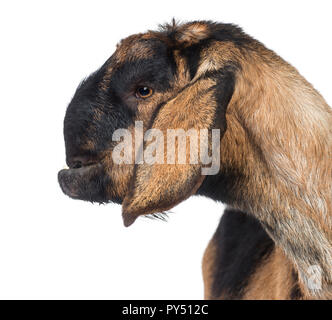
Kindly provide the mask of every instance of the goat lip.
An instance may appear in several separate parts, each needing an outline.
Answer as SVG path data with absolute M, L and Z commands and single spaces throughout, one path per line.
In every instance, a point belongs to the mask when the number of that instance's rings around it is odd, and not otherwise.
M 88 200 L 93 201 L 94 198 L 93 195 L 95 191 L 96 193 L 94 181 L 97 176 L 100 176 L 103 167 L 101 163 L 97 163 L 86 166 L 83 166 L 79 168 L 73 168 L 63 169 L 58 172 L 58 181 L 61 188 L 64 193 L 72 198 L 77 199 Z
M 63 169 L 59 172 L 59 175 L 61 171 L 61 173 L 67 175 L 75 174 L 76 175 L 83 175 L 89 172 L 90 170 L 97 169 L 97 168 L 102 166 L 101 163 L 92 163 L 90 164 L 84 165 L 79 168 L 69 168 Z
M 82 166 L 77 168 L 73 167 L 69 167 L 69 170 L 74 170 L 87 169 L 91 169 L 91 168 L 96 166 L 101 163 L 95 162 L 93 163 L 82 164 Z

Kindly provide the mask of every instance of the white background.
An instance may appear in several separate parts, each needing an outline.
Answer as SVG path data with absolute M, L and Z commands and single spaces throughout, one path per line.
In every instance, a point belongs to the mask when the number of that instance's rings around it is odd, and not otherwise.
M 0 71 L 1 149 L 0 265 L 0 298 L 59 299 L 168 299 L 203 299 L 203 284 L 201 274 L 201 261 L 204 250 L 217 225 L 224 206 L 207 199 L 194 197 L 173 209 L 168 223 L 144 219 L 140 219 L 129 229 L 123 228 L 120 206 L 112 204 L 103 206 L 72 200 L 62 194 L 57 183 L 57 172 L 65 163 L 62 127 L 65 110 L 79 82 L 87 75 L 99 67 L 113 52 L 118 41 L 130 34 L 156 28 L 159 23 L 170 22 L 172 17 L 182 20 L 205 19 L 236 23 L 294 65 L 323 95 L 331 106 L 332 101 L 331 78 L 332 65 L 331 16 L 332 8 L 331 1 L 234 1 L 192 1 L 148 1 L 8 1 L 0 4 Z

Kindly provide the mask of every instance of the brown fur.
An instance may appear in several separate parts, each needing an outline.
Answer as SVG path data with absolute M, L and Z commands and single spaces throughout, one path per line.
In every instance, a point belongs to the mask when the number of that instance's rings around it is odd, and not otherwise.
M 214 279 L 215 268 L 215 264 L 216 248 L 214 241 L 211 239 L 204 253 L 202 264 L 202 270 L 204 285 L 204 299 L 209 300 L 213 298 L 212 293 L 212 287 Z
M 318 263 L 323 269 L 323 289 L 318 297 L 325 298 L 331 297 L 330 287 L 332 282 L 331 219 L 332 210 L 331 203 L 331 148 L 332 112 L 323 99 L 313 88 L 296 70 L 273 53 L 257 42 L 253 41 L 247 51 L 241 51 L 230 43 L 219 43 L 213 44 L 203 52 L 201 63 L 194 81 L 203 73 L 221 68 L 229 61 L 235 62 L 240 65 L 235 91 L 227 110 L 227 122 L 228 128 L 222 140 L 222 152 L 221 167 L 235 169 L 243 174 L 244 179 L 241 187 L 238 191 L 238 201 L 232 205 L 246 211 L 252 212 L 263 224 L 278 246 L 282 248 L 287 256 L 298 269 L 302 283 L 307 281 L 307 268 Z M 137 168 L 134 192 L 129 195 L 124 202 L 124 216 L 128 217 L 130 211 L 142 213 L 149 213 L 167 209 L 189 196 L 197 187 L 198 179 L 192 179 L 191 189 L 181 189 L 188 194 L 183 196 L 177 186 L 181 185 L 178 179 L 181 175 L 192 176 L 192 172 L 199 172 L 195 166 L 186 167 L 181 170 L 164 166 L 155 166 L 151 168 L 141 167 Z M 167 105 L 158 115 L 152 127 L 175 127 L 187 128 L 190 121 L 181 111 L 196 94 L 188 92 L 188 97 L 181 96 L 171 101 L 172 110 L 169 114 Z M 203 118 L 214 114 L 213 109 L 200 114 L 192 111 L 192 123 L 199 123 L 200 118 L 208 128 L 210 120 Z M 161 205 L 160 196 L 167 190 L 176 190 L 165 203 L 173 203 Z M 178 119 L 171 122 L 170 117 Z M 213 98 L 209 103 L 213 107 Z M 179 192 L 179 197 L 173 196 Z
M 179 164 L 166 164 L 166 153 L 165 154 L 165 164 L 145 165 L 139 165 L 136 170 L 134 192 L 127 195 L 123 203 L 123 214 L 126 225 L 132 224 L 138 215 L 167 210 L 174 206 L 174 204 L 184 200 L 196 191 L 205 177 L 199 175 L 200 165 L 187 164 L 183 165 Z M 176 129 L 180 127 L 185 130 L 192 128 L 198 129 L 203 128 L 207 124 L 211 126 L 214 120 L 214 114 L 216 111 L 216 104 L 212 104 L 213 91 L 209 90 L 215 83 L 210 80 L 200 80 L 180 93 L 176 98 L 169 101 L 158 114 L 152 127 L 159 129 L 166 134 L 166 129 Z M 187 144 L 187 159 L 189 159 L 189 144 Z M 164 149 L 165 153 L 167 149 L 166 141 L 164 141 L 165 145 Z M 162 200 L 160 196 L 169 193 Z
M 297 279 L 294 279 L 294 268 L 282 251 L 282 250 L 276 247 L 266 260 L 263 260 L 259 266 L 250 277 L 249 282 L 244 289 L 244 293 L 241 299 L 246 300 L 286 300 L 293 299 L 292 292 L 298 284 Z M 214 278 L 215 268 L 216 244 L 212 239 L 206 249 L 204 254 L 202 267 L 204 284 L 204 299 L 228 299 L 228 295 L 225 291 L 218 297 L 214 297 L 212 294 L 212 289 Z M 296 299 L 301 299 L 306 298 L 301 295 Z
M 280 248 L 276 248 L 268 258 L 258 267 L 256 271 L 251 277 L 248 285 L 245 290 L 245 293 L 243 297 L 244 300 L 287 300 L 292 299 L 291 293 L 297 284 L 294 280 L 293 272 L 294 273 L 293 267 Z
M 246 164 L 240 167 L 250 179 L 246 181 L 247 187 L 241 191 L 246 194 L 246 203 L 236 203 L 241 208 L 256 213 L 256 217 L 266 225 L 271 236 L 299 269 L 302 281 L 306 281 L 306 271 L 309 266 L 317 264 L 323 268 L 325 293 L 320 297 L 331 297 L 328 287 L 332 284 L 331 217 L 332 212 L 331 201 L 331 131 L 332 125 L 331 110 L 319 94 L 300 76 L 296 70 L 265 49 L 258 47 L 259 56 L 255 51 L 249 55 L 242 67 L 233 99 L 228 109 L 229 116 L 242 127 L 235 135 L 239 137 L 244 130 L 250 145 L 251 152 L 242 154 L 248 147 L 238 148 L 235 159 L 246 157 Z M 231 150 L 234 144 L 225 135 L 223 150 Z M 248 161 L 248 154 L 252 154 L 251 161 Z M 257 184 L 261 186 L 257 195 Z M 255 83 L 254 91 L 250 83 Z M 257 123 L 261 124 L 258 131 Z M 253 64 L 248 63 L 252 59 Z

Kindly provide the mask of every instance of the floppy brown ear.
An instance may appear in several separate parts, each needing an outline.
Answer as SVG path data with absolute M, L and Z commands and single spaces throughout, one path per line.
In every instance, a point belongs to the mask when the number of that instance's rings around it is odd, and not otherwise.
M 164 163 L 144 164 L 136 164 L 133 179 L 129 191 L 123 202 L 123 217 L 125 226 L 131 225 L 139 215 L 156 213 L 168 210 L 195 193 L 205 178 L 201 171 L 202 165 L 200 160 L 195 164 L 191 164 L 189 154 L 190 150 L 189 137 L 187 137 L 186 149 L 179 152 L 186 152 L 186 161 L 183 165 L 175 161 L 175 164 L 167 164 L 167 140 L 166 135 L 168 129 L 183 129 L 184 131 L 216 128 L 220 129 L 220 136 L 222 136 L 226 129 L 225 112 L 232 95 L 234 86 L 234 72 L 228 68 L 224 68 L 209 75 L 205 75 L 193 81 L 174 98 L 161 107 L 152 122 L 151 128 L 160 130 L 163 134 L 164 138 L 162 142 Z M 150 145 L 151 141 L 144 144 L 144 151 Z M 208 144 L 205 148 L 211 148 Z

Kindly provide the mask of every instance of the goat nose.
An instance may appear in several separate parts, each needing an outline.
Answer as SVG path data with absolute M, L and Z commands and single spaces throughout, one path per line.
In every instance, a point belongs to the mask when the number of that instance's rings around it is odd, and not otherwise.
M 82 162 L 80 161 L 76 161 L 74 162 L 72 167 L 76 169 L 77 168 L 81 168 L 82 166 Z
M 69 168 L 80 168 L 85 165 L 84 164 L 88 162 L 87 159 L 86 159 L 82 157 L 70 157 L 72 158 L 67 158 L 67 160 L 66 161 Z
M 66 161 L 69 168 L 79 168 L 97 163 L 98 162 L 98 158 L 97 156 L 87 155 L 82 155 L 80 156 L 71 156 L 67 157 Z

